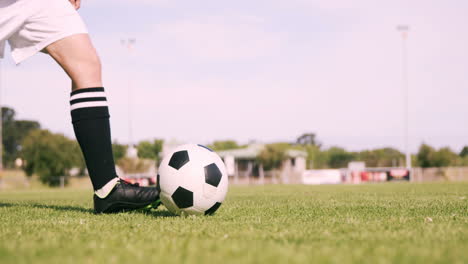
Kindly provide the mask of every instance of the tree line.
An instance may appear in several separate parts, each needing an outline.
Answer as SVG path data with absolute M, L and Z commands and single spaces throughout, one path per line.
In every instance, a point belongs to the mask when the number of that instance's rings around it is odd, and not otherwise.
M 312 169 L 341 168 L 346 168 L 351 161 L 364 161 L 367 167 L 405 167 L 405 155 L 397 149 L 389 147 L 358 151 L 348 151 L 342 147 L 334 146 L 326 148 L 318 141 L 315 133 L 306 133 L 297 138 L 295 142 L 284 142 L 267 144 L 262 152 L 257 157 L 258 162 L 262 163 L 265 169 L 269 169 L 278 168 L 286 157 L 286 150 L 293 149 L 304 151 L 307 155 L 307 168 Z M 458 154 L 448 147 L 444 147 L 437 149 L 423 142 L 419 148 L 417 153 L 411 155 L 413 167 L 420 167 L 424 168 L 433 167 L 464 166 L 468 166 L 468 146 L 465 146 Z M 241 145 L 231 139 L 224 141 L 215 141 L 210 147 L 217 151 L 238 148 L 243 148 L 247 145 Z
M 62 134 L 54 133 L 42 128 L 38 122 L 29 120 L 16 120 L 16 111 L 7 107 L 2 107 L 3 141 L 3 167 L 12 168 L 19 165 L 15 163 L 19 158 L 22 162 L 21 167 L 29 177 L 35 173 L 43 183 L 53 186 L 60 185 L 59 176 L 67 176 L 73 167 L 78 174 L 83 175 L 86 168 L 82 154 L 78 144 L 75 139 L 71 139 Z M 283 142 L 267 144 L 256 159 L 264 166 L 265 170 L 278 168 L 286 157 L 286 150 L 293 149 L 304 151 L 307 155 L 307 165 L 308 169 L 337 168 L 345 168 L 350 161 L 364 161 L 367 167 L 391 167 L 404 166 L 405 158 L 403 153 L 396 149 L 390 147 L 352 152 L 340 147 L 334 147 L 324 148 L 313 133 L 306 133 L 297 138 L 295 142 Z M 429 167 L 468 166 L 468 146 L 464 147 L 460 153 L 456 153 L 447 147 L 437 149 L 422 143 L 417 153 L 412 156 L 413 166 L 425 168 Z M 149 141 L 142 141 L 135 145 L 139 158 L 152 160 L 158 163 L 164 142 L 160 138 Z M 114 141 L 113 145 L 114 159 L 119 166 L 129 168 L 138 166 L 137 162 L 126 156 L 128 146 Z M 207 146 L 216 151 L 248 147 L 233 140 L 215 141 Z
M 84 175 L 86 168 L 85 162 L 78 144 L 75 139 L 71 139 L 60 133 L 54 133 L 46 129 L 42 129 L 38 122 L 29 120 L 17 120 L 15 110 L 7 107 L 2 107 L 3 142 L 3 168 L 14 168 L 19 165 L 24 171 L 27 176 L 37 175 L 42 183 L 52 186 L 58 186 L 60 183 L 60 176 L 69 176 L 73 167 L 78 175 Z M 158 139 L 151 141 L 141 141 L 136 145 L 138 157 L 142 159 L 151 159 L 157 161 L 163 145 L 163 141 Z M 127 145 L 121 144 L 113 142 L 113 155 L 116 162 L 126 166 L 133 162 L 126 157 Z M 15 164 L 18 159 L 21 164 Z M 65 177 L 65 184 L 67 179 L 69 177 Z

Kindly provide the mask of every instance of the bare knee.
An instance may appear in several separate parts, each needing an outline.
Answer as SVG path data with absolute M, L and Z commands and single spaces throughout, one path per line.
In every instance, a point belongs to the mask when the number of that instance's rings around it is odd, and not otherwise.
M 100 76 L 101 74 L 101 62 L 99 56 L 94 52 L 95 53 L 90 53 L 84 56 L 75 58 L 76 59 L 72 62 L 76 65 L 73 66 L 77 76 L 74 76 L 74 78 L 91 78 L 94 76 Z
M 101 72 L 101 63 L 99 57 L 95 54 L 91 54 L 87 56 L 78 57 L 73 60 L 73 69 L 69 72 L 67 72 L 72 81 L 73 86 L 72 89 L 76 89 L 94 87 L 102 87 Z
M 82 34 L 78 35 L 74 35 L 58 41 L 52 44 L 46 48 L 47 52 L 53 57 L 64 70 L 72 80 L 74 90 L 75 89 L 93 87 L 98 87 L 102 86 L 101 73 L 101 63 L 98 55 L 87 34 Z
M 95 51 L 93 52 L 91 52 L 82 58 L 82 63 L 85 64 L 93 69 L 101 71 L 101 61 L 99 57 Z

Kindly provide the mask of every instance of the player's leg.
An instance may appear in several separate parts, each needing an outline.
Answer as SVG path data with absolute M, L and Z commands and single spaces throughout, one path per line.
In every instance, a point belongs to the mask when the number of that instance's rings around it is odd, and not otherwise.
M 129 185 L 120 181 L 116 174 L 112 151 L 108 106 L 101 78 L 101 66 L 99 58 L 87 34 L 76 34 L 57 41 L 46 47 L 46 51 L 56 60 L 72 80 L 73 90 L 71 94 L 71 112 L 73 125 L 76 137 L 83 152 L 89 173 L 95 191 L 94 202 L 96 212 L 111 212 L 123 210 L 140 208 L 158 201 L 160 192 L 155 188 L 145 188 Z
M 46 47 L 46 51 L 55 59 L 64 70 L 73 82 L 73 90 L 91 87 L 102 87 L 101 68 L 100 60 L 90 39 L 88 34 L 76 34 L 57 41 Z
M 112 152 L 108 109 L 101 78 L 101 68 L 98 56 L 87 34 L 87 29 L 80 16 L 68 1 L 59 0 L 24 1 L 8 0 L 0 0 L 0 55 L 2 55 L 2 48 L 4 41 L 9 41 L 12 56 L 16 63 L 20 63 L 40 51 L 47 51 L 54 58 L 71 78 L 74 89 L 71 95 L 71 112 L 75 133 L 85 158 L 86 163 L 96 195 L 94 197 L 96 212 L 110 212 L 115 210 L 137 208 L 153 202 L 159 198 L 157 188 L 141 188 L 118 183 Z

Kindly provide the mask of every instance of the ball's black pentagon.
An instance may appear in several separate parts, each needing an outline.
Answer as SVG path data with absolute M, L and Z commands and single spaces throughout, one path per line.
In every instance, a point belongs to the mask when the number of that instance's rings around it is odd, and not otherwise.
M 215 163 L 213 163 L 209 165 L 204 167 L 205 175 L 205 182 L 215 187 L 217 187 L 219 184 L 221 180 L 222 174 L 218 167 Z
M 198 146 L 206 149 L 210 151 L 211 152 L 215 152 L 213 150 L 206 146 L 199 144 L 198 145 Z
M 176 205 L 181 209 L 187 208 L 193 206 L 193 193 L 190 191 L 182 187 L 178 187 L 175 192 L 171 196 Z
M 213 206 L 206 211 L 205 210 L 205 215 L 210 215 L 214 214 L 221 205 L 221 203 L 217 202 L 213 205 Z
M 173 153 L 173 154 L 169 162 L 169 166 L 173 167 L 174 169 L 178 170 L 190 161 L 189 156 L 187 151 L 180 151 Z

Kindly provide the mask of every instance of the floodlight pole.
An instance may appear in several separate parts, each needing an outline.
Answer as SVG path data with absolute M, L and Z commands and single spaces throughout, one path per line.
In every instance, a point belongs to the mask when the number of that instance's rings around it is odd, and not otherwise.
M 3 120 L 2 101 L 2 84 L 3 80 L 2 69 L 2 64 L 3 60 L 1 58 L 0 60 L 0 173 L 4 172 L 3 171 Z M 1 179 L 1 174 L 0 176 L 0 181 Z
M 407 169 L 411 170 L 412 165 L 411 164 L 411 155 L 409 149 L 409 117 L 408 119 L 409 111 L 409 98 L 408 75 L 408 71 L 407 48 L 407 42 L 408 34 L 410 27 L 407 25 L 398 25 L 397 30 L 401 33 L 402 43 L 402 84 L 404 96 L 404 119 L 405 141 L 405 145 L 406 167 Z
M 129 148 L 133 148 L 133 143 L 134 145 L 133 139 L 132 118 L 132 78 L 130 75 L 128 78 L 128 88 L 127 86 L 128 92 L 128 97 L 127 95 L 128 103 L 128 128 L 129 144 Z M 132 38 L 129 38 L 125 39 L 121 39 L 121 44 L 127 48 L 129 54 L 129 58 L 130 58 L 133 50 L 133 48 L 136 42 L 136 39 Z

